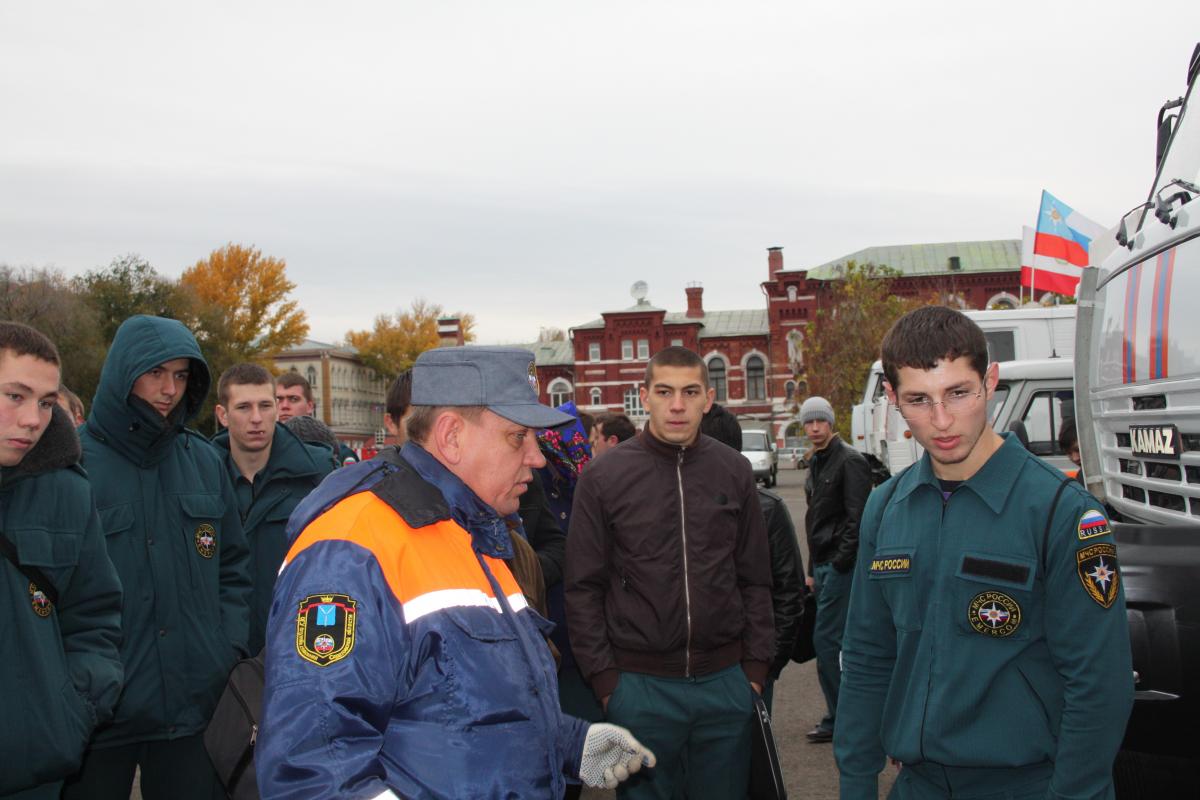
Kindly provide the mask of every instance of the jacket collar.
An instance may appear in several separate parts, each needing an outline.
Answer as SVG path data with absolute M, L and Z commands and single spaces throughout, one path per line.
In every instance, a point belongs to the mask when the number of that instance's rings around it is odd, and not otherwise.
M 971 490 L 985 502 L 994 513 L 1000 513 L 1014 487 L 1021 467 L 1030 456 L 1014 433 L 1003 434 L 1003 444 L 989 458 L 979 470 L 960 486 Z M 919 485 L 929 485 L 940 492 L 940 484 L 933 472 L 929 454 L 925 453 L 915 465 L 900 475 L 895 495 L 899 499 L 911 494 Z
M 307 446 L 283 424 L 276 422 L 268 460 L 254 482 L 265 484 L 273 480 L 280 479 L 302 478 L 323 474 L 313 453 L 315 446 Z M 232 456 L 229 430 L 225 429 L 212 438 L 211 443 L 222 451 L 230 474 L 235 484 L 241 473 Z
M 473 548 L 479 553 L 501 559 L 511 559 L 513 555 L 509 524 L 516 515 L 505 518 L 477 497 L 471 489 L 416 442 L 408 442 L 401 448 L 400 455 L 418 474 L 421 478 L 436 488 L 445 500 L 455 521 L 471 534 Z
M 664 442 L 656 438 L 651 432 L 648 424 L 636 435 L 646 449 L 653 454 L 662 458 L 673 461 L 677 460 L 682 452 L 685 461 L 691 453 L 697 451 L 702 448 L 705 438 L 704 434 L 699 434 L 694 442 L 689 445 L 677 445 Z

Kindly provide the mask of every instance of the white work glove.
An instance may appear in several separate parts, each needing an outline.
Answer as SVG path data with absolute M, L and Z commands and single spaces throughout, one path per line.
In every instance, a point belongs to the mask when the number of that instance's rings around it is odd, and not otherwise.
M 645 766 L 652 767 L 657 763 L 654 754 L 638 742 L 626 728 L 606 723 L 591 724 L 586 735 L 581 761 L 580 780 L 590 787 L 612 789 Z

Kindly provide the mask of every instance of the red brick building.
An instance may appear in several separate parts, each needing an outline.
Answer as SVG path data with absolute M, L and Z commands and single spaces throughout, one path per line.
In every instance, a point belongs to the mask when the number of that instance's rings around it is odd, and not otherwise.
M 829 300 L 831 282 L 838 279 L 838 269 L 847 263 L 886 265 L 902 273 L 893 290 L 904 297 L 938 293 L 947 303 L 964 308 L 1014 307 L 1018 304 L 1021 242 L 1014 240 L 868 248 L 810 269 L 789 270 L 784 267 L 782 247 L 769 248 L 765 280 L 759 283 L 765 297 L 762 309 L 706 310 L 702 286 L 693 283 L 685 288 L 686 311 L 671 312 L 647 302 L 645 284 L 634 284 L 635 305 L 602 313 L 601 318 L 570 328 L 571 341 L 526 345 L 535 353 L 542 400 L 555 406 L 572 398 L 581 410 L 592 412 L 623 411 L 636 420 L 645 416 L 637 393 L 649 357 L 669 345 L 682 345 L 700 354 L 706 361 L 718 400 L 745 421 L 772 430 L 781 445 L 787 428 L 796 420 L 796 377 L 803 364 L 803 328 Z

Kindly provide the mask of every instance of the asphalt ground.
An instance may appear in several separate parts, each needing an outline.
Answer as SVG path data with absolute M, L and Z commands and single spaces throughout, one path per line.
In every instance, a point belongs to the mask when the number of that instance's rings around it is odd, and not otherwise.
M 818 684 L 814 660 L 803 664 L 790 664 L 783 672 L 774 689 L 773 722 L 788 795 L 793 800 L 838 800 L 838 775 L 830 744 L 810 744 L 804 735 L 812 729 L 824 714 L 824 700 Z M 805 505 L 803 489 L 804 471 L 781 466 L 775 491 L 784 498 L 796 528 L 806 565 L 808 560 L 803 524 Z M 889 767 L 880 776 L 880 798 L 886 797 L 894 778 L 893 770 Z M 583 794 L 584 800 L 608 800 L 615 797 L 615 792 L 587 790 Z

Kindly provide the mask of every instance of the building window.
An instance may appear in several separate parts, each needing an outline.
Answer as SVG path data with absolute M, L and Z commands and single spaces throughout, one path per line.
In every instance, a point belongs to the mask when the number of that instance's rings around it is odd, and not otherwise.
M 599 342 L 593 342 L 588 344 L 588 355 L 589 361 L 596 362 L 601 360 L 601 346 Z
M 626 390 L 624 394 L 624 408 L 625 414 L 631 418 L 640 418 L 646 416 L 641 402 L 638 389 L 635 387 Z
M 746 360 L 746 369 L 747 401 L 760 401 L 765 400 L 765 372 L 763 360 L 757 356 L 753 356 Z
M 785 387 L 786 401 L 792 401 L 795 394 L 796 383 L 790 380 L 785 383 Z
M 683 347 L 683 339 L 679 338 L 675 338 L 670 341 L 671 346 L 676 347 Z
M 591 405 L 597 406 L 602 404 L 602 390 L 599 388 L 593 388 L 590 393 L 591 401 Z
M 317 384 L 317 376 L 315 368 L 311 366 L 309 366 L 306 371 L 306 377 L 308 382 L 312 388 L 316 388 Z
M 797 287 L 794 285 L 789 285 L 787 288 L 787 296 L 789 302 L 796 302 L 798 294 Z
M 645 360 L 649 358 L 649 343 L 647 339 L 639 339 L 637 342 L 637 355 L 638 359 Z
M 622 341 L 622 360 L 633 360 L 633 341 L 628 339 Z
M 569 382 L 562 378 L 558 378 L 551 382 L 547 390 L 550 398 L 550 406 L 557 407 L 572 399 L 572 388 Z
M 708 362 L 709 381 L 710 385 L 715 391 L 715 400 L 718 402 L 728 402 L 726 367 L 725 362 L 720 358 L 715 357 Z

